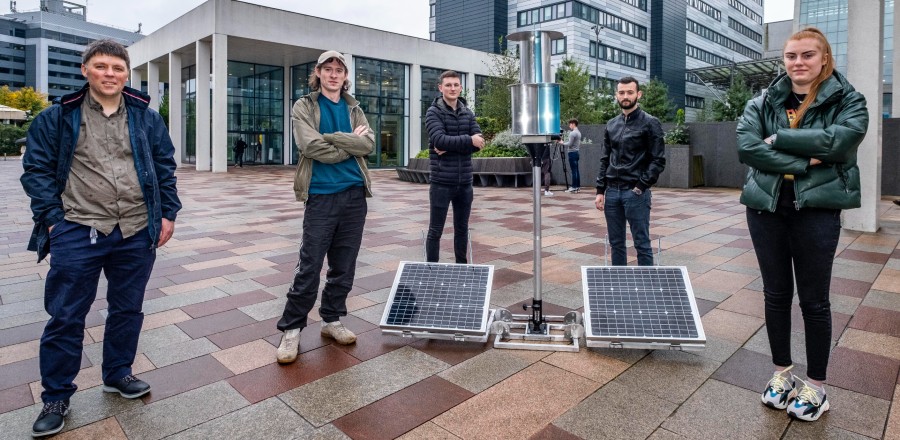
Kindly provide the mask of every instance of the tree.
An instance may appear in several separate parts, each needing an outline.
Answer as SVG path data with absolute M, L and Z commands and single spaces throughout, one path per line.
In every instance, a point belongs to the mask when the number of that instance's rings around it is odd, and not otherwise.
M 663 122 L 671 122 L 676 107 L 673 101 L 669 98 L 667 85 L 658 79 L 654 78 L 648 82 L 641 86 L 642 97 L 639 102 L 642 109 L 649 114 L 654 116 Z
M 565 126 L 565 122 L 572 118 L 577 118 L 581 124 L 592 124 L 600 122 L 599 112 L 592 101 L 594 98 L 588 88 L 590 77 L 587 70 L 584 66 L 572 59 L 567 57 L 563 61 L 557 72 L 557 81 L 560 86 L 560 105 L 561 121 Z
M 596 90 L 593 99 L 594 107 L 597 113 L 597 118 L 600 123 L 605 123 L 607 122 L 621 113 L 621 109 L 614 95 L 615 93 L 613 89 L 607 86 L 601 88 Z
M 29 87 L 24 87 L 16 91 L 12 91 L 5 85 L 0 88 L 0 104 L 30 112 L 28 117 L 33 118 L 44 109 L 50 105 L 46 94 L 40 93 Z
M 519 78 L 519 64 L 512 51 L 507 49 L 501 54 L 490 54 L 492 64 L 488 65 L 490 76 L 485 83 L 484 87 L 476 91 L 476 111 L 477 115 L 496 119 L 502 127 L 511 127 L 511 100 L 509 86 L 517 82 Z
M 169 93 L 165 93 L 160 100 L 159 113 L 162 117 L 167 128 L 169 127 Z
M 736 121 L 742 114 L 748 100 L 752 99 L 752 93 L 750 89 L 747 85 L 742 75 L 738 73 L 734 75 L 731 86 L 726 91 L 724 98 L 724 102 L 717 100 L 713 103 L 713 118 L 717 121 Z

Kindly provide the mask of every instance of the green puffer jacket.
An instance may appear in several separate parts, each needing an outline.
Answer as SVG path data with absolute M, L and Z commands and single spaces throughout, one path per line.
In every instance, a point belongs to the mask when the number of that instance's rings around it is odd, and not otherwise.
M 835 71 L 833 75 L 822 83 L 814 103 L 809 107 L 799 129 L 790 129 L 784 104 L 791 92 L 791 80 L 784 73 L 775 78 L 764 95 L 749 101 L 737 126 L 738 153 L 741 162 L 751 166 L 739 201 L 751 209 L 775 211 L 784 174 L 794 174 L 795 208 L 807 207 L 847 209 L 860 207 L 860 182 L 856 156 L 858 147 L 865 136 L 869 119 L 865 97 L 854 89 L 840 73 Z M 762 140 L 777 133 L 774 145 L 767 144 Z M 823 163 L 813 166 L 809 165 L 809 158 L 816 158 Z
M 292 120 L 294 137 L 299 153 L 299 161 L 294 180 L 294 189 L 296 201 L 307 202 L 314 160 L 328 164 L 338 163 L 353 157 L 359 166 L 364 180 L 367 197 L 372 197 L 371 184 L 367 166 L 367 156 L 373 152 L 375 147 L 374 132 L 370 129 L 366 136 L 358 136 L 351 133 L 338 132 L 322 135 L 319 131 L 321 113 L 318 104 L 319 91 L 315 91 L 298 99 L 292 107 Z M 352 129 L 362 125 L 368 126 L 368 122 L 357 100 L 347 93 L 342 91 L 342 96 L 349 108 Z

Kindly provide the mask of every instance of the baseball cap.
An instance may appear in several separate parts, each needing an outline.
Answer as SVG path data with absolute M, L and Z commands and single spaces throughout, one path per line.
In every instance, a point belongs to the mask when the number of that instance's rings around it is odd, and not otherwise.
M 339 60 L 346 68 L 346 61 L 343 55 L 339 52 L 332 50 L 328 50 L 320 55 L 317 62 L 317 67 L 323 64 L 329 59 L 333 58 Z

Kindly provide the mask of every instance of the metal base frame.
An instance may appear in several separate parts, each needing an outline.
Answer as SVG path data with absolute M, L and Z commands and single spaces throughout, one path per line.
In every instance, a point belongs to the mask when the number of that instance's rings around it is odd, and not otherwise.
M 492 312 L 494 320 L 491 326 L 491 333 L 495 333 L 494 348 L 519 349 L 526 350 L 580 352 L 581 345 L 580 340 L 584 334 L 581 314 L 576 311 L 572 311 L 563 316 L 555 315 L 543 315 L 545 322 L 544 326 L 540 329 L 535 330 L 532 325 L 531 315 L 515 315 L 505 309 L 497 309 Z

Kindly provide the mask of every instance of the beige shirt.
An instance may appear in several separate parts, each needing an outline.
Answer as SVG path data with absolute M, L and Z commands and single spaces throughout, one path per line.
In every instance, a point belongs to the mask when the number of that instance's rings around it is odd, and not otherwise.
M 87 93 L 81 107 L 82 116 L 79 135 L 67 184 L 62 196 L 66 220 L 94 228 L 108 236 L 118 224 L 124 238 L 130 237 L 148 226 L 148 214 L 135 167 L 128 126 L 124 99 L 120 100 L 119 108 L 109 116 L 104 115 L 102 106 Z

